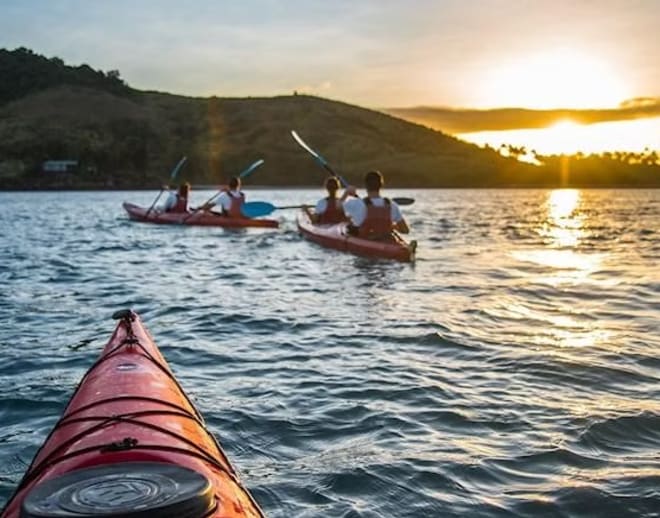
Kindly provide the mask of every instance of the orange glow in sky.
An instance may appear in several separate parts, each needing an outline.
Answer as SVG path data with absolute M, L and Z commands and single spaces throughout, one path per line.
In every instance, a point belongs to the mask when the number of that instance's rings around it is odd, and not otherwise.
M 503 144 L 518 146 L 524 146 L 529 150 L 533 150 L 542 155 L 583 153 L 588 154 L 615 150 L 619 151 L 642 152 L 646 149 L 660 150 L 660 117 L 654 118 L 583 125 L 566 120 L 544 129 L 530 129 L 499 131 L 488 131 L 458 134 L 457 138 L 482 146 L 487 145 L 496 148 Z

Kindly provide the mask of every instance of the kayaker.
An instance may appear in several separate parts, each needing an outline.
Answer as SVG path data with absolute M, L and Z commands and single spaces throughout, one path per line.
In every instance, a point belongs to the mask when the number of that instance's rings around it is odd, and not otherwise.
M 342 201 L 336 196 L 340 186 L 337 177 L 328 177 L 325 182 L 325 188 L 329 196 L 323 198 L 318 201 L 313 212 L 305 205 L 303 209 L 313 223 L 322 224 L 336 224 L 347 220 L 343 210 Z
M 163 202 L 159 207 L 159 210 L 163 212 L 169 212 L 176 204 L 177 199 L 177 195 L 176 191 L 166 184 L 162 186 L 162 190 L 167 194 Z
M 239 177 L 232 177 L 229 182 L 228 189 L 223 191 L 218 197 L 218 204 L 222 210 L 222 214 L 229 217 L 243 218 L 244 217 L 241 212 L 241 207 L 245 202 L 245 194 L 240 190 L 241 186 L 241 181 Z
M 344 212 L 349 220 L 348 232 L 352 235 L 372 239 L 379 239 L 391 237 L 393 229 L 404 234 L 409 233 L 409 228 L 397 204 L 387 198 L 381 196 L 380 191 L 384 184 L 383 175 L 378 171 L 370 171 L 365 176 L 365 187 L 368 195 L 364 198 L 357 197 L 356 188 L 352 186 L 347 187 L 342 197 Z
M 168 195 L 163 206 L 163 212 L 185 213 L 189 211 L 188 201 L 190 190 L 190 184 L 186 182 L 180 185 L 178 191 L 172 190 L 165 186 L 168 190 Z

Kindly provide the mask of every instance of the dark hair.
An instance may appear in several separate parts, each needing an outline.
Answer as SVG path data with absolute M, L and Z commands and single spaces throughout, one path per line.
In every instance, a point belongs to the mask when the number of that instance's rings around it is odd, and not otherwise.
M 179 195 L 183 196 L 187 196 L 190 190 L 190 185 L 187 181 L 179 186 Z
M 233 190 L 240 188 L 241 183 L 240 178 L 236 177 L 232 177 L 229 181 L 229 188 Z
M 383 187 L 384 183 L 383 176 L 379 171 L 374 170 L 368 172 L 365 176 L 365 188 L 369 191 L 373 191 L 378 190 Z
M 325 182 L 325 187 L 328 192 L 332 194 L 332 193 L 336 193 L 336 192 L 339 188 L 340 187 L 339 182 L 336 177 L 328 177 Z

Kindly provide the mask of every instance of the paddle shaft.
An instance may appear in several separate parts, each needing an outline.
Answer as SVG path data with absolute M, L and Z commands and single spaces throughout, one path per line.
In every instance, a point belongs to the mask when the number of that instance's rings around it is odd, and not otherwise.
M 338 179 L 342 186 L 344 188 L 348 187 L 348 183 L 342 176 L 335 172 L 325 160 L 317 160 L 318 163 L 323 167 L 333 176 Z
M 330 174 L 339 180 L 343 188 L 348 187 L 348 182 L 340 175 L 335 171 L 334 171 L 325 158 L 324 158 L 317 152 L 310 147 L 302 139 L 294 129 L 291 133 L 293 137 L 300 146 L 311 154 L 321 166 L 327 170 Z M 412 198 L 392 198 L 393 201 L 399 205 L 410 205 L 416 201 Z
M 161 187 L 161 189 L 159 193 L 147 211 L 145 215 L 145 217 L 149 216 L 150 213 L 153 209 L 160 198 L 165 189 L 163 188 L 165 187 Z
M 185 156 L 180 159 L 180 160 L 175 166 L 170 174 L 170 181 L 173 181 L 176 177 L 179 171 L 188 158 Z M 147 211 L 144 217 L 147 217 L 153 209 L 160 198 L 165 189 L 166 188 L 162 187 L 159 193 L 154 201 Z
M 210 198 L 203 204 L 197 208 L 190 214 L 181 220 L 181 223 L 185 223 L 189 219 L 209 204 L 218 196 L 222 193 L 224 189 L 219 190 Z M 249 175 L 256 169 L 264 163 L 264 159 L 259 159 L 252 164 L 237 176 L 241 179 Z

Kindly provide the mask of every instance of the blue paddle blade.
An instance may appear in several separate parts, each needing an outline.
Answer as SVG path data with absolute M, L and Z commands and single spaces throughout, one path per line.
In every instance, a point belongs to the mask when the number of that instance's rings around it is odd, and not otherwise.
M 264 216 L 271 214 L 276 208 L 273 204 L 266 202 L 257 201 L 255 202 L 248 202 L 244 203 L 241 207 L 241 211 L 243 215 L 248 218 L 252 218 Z

